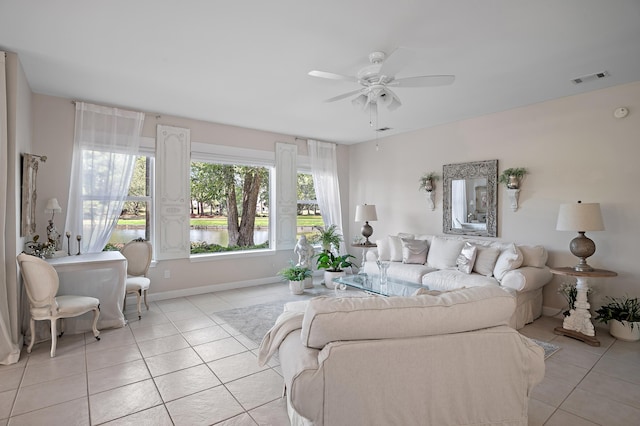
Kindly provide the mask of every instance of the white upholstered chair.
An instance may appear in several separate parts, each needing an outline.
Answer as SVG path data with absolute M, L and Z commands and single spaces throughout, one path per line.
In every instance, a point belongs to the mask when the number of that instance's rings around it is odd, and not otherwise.
M 97 324 L 99 316 L 99 300 L 93 297 L 66 295 L 57 296 L 59 285 L 59 278 L 57 272 L 50 264 L 40 258 L 22 253 L 16 256 L 24 282 L 27 296 L 29 300 L 30 316 L 30 326 L 31 340 L 26 352 L 30 353 L 35 342 L 35 320 L 49 320 L 51 324 L 51 357 L 55 356 L 57 337 L 63 336 L 64 328 L 63 319 L 78 316 L 90 311 L 94 312 L 92 330 L 96 339 L 100 340 Z M 57 334 L 57 319 L 61 319 L 60 335 Z
M 147 294 L 150 284 L 150 279 L 146 276 L 152 259 L 152 246 L 150 242 L 140 238 L 127 242 L 121 251 L 127 260 L 127 268 L 126 291 L 124 305 L 126 308 L 126 295 L 135 293 L 137 297 L 137 311 L 140 320 L 141 318 L 141 299 L 144 295 L 144 302 L 148 311 L 149 307 L 147 300 Z

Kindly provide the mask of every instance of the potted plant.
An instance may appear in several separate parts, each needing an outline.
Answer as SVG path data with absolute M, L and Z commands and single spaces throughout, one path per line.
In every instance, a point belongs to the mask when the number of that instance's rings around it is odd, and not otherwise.
M 284 280 L 288 280 L 291 293 L 298 295 L 304 293 L 304 282 L 306 278 L 311 277 L 312 274 L 310 269 L 305 267 L 297 266 L 290 260 L 290 266 L 279 271 L 278 275 L 282 276 Z
M 506 185 L 508 189 L 518 189 L 520 185 L 520 180 L 525 176 L 527 172 L 525 168 L 509 168 L 505 169 L 499 177 L 498 182 Z
M 319 238 L 318 238 L 322 246 L 324 252 L 330 252 L 333 246 L 337 252 L 339 249 L 340 245 L 343 240 L 341 234 L 337 232 L 337 226 L 334 224 L 325 228 L 316 226 L 315 228 L 320 231 Z
M 433 191 L 434 187 L 434 183 L 440 179 L 439 175 L 435 172 L 429 172 L 422 175 L 419 180 L 420 184 L 419 189 L 424 191 L 429 192 Z
M 608 324 L 610 320 L 610 334 L 618 339 L 626 341 L 635 341 L 640 340 L 640 303 L 637 298 L 630 298 L 626 297 L 620 298 L 615 298 L 607 297 L 609 303 L 603 305 L 595 311 L 596 315 L 595 320 Z
M 335 286 L 332 279 L 346 274 L 345 273 L 344 269 L 355 265 L 348 259 L 356 257 L 348 254 L 337 256 L 330 252 L 322 252 L 317 255 L 317 265 L 318 269 L 325 269 L 324 276 L 324 282 L 326 287 L 334 290 Z

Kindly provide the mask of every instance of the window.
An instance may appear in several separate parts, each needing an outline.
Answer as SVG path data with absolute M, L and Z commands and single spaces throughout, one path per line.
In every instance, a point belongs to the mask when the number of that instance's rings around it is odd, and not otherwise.
M 152 242 L 152 218 L 154 170 L 154 158 L 149 156 L 137 156 L 128 194 L 116 226 L 112 233 L 108 244 L 105 249 L 119 249 L 126 243 L 136 238 L 143 238 Z
M 317 242 L 319 234 L 316 227 L 323 227 L 324 223 L 320 212 L 316 197 L 312 174 L 300 170 L 297 175 L 297 219 L 296 224 L 297 228 L 296 232 L 297 236 L 305 235 L 308 241 L 313 243 Z
M 273 167 L 255 164 L 234 164 L 212 161 L 192 161 L 190 173 L 191 197 L 190 239 L 191 243 L 191 254 L 212 253 L 261 249 L 269 249 L 270 178 Z

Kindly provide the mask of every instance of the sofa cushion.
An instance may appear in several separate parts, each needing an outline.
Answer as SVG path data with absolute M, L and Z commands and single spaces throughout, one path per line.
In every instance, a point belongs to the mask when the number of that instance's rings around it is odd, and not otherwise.
M 422 284 L 426 286 L 430 289 L 444 291 L 464 288 L 488 286 L 499 287 L 499 282 L 493 277 L 488 277 L 475 273 L 467 274 L 458 270 L 450 270 L 441 270 L 435 271 L 423 276 L 422 280 Z
M 428 242 L 424 240 L 420 240 L 401 238 L 402 248 L 402 262 L 406 264 L 422 264 L 426 263 L 426 261 L 428 250 Z
M 459 271 L 467 274 L 471 273 L 476 259 L 477 251 L 477 247 L 469 242 L 465 242 L 460 254 L 457 259 L 457 266 Z
M 540 268 L 543 268 L 546 264 L 548 258 L 548 254 L 545 248 L 539 245 L 535 246 L 520 245 L 519 248 L 523 255 L 523 259 L 522 266 L 528 266 Z
M 324 296 L 311 299 L 302 322 L 301 340 L 305 346 L 313 348 L 323 348 L 326 344 L 336 341 L 403 338 L 465 332 L 500 325 L 507 325 L 516 307 L 515 298 L 507 292 L 496 286 L 463 289 L 438 295 L 423 295 L 408 297 L 356 297 L 340 298 Z
M 406 264 L 399 262 L 391 262 L 387 272 L 389 277 L 406 281 L 417 283 L 421 283 L 424 275 L 437 270 L 425 264 Z M 366 269 L 365 272 L 370 273 Z
M 503 250 L 499 256 L 494 269 L 494 275 L 498 281 L 501 281 L 505 274 L 510 271 L 519 268 L 522 264 L 523 257 L 522 253 L 514 243 L 509 244 L 507 248 Z
M 456 263 L 458 255 L 459 255 L 464 244 L 464 241 L 459 239 L 451 239 L 439 237 L 434 237 L 431 243 L 427 259 L 427 264 L 432 267 L 438 269 L 443 269 L 456 268 Z
M 500 254 L 500 250 L 495 247 L 477 246 L 478 249 L 475 262 L 473 267 L 473 271 L 485 276 L 489 277 L 493 276 L 493 271 L 495 267 L 496 262 Z
M 390 250 L 389 253 L 389 260 L 396 262 L 402 262 L 402 241 L 400 237 L 396 236 L 390 236 L 388 237 Z
M 390 261 L 390 246 L 389 237 L 377 240 L 376 241 L 378 257 L 377 260 L 384 261 Z M 368 250 L 367 255 L 372 251 Z

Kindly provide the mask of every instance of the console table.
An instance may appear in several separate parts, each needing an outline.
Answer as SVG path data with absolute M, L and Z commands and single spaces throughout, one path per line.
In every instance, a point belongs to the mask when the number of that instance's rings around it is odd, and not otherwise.
M 361 248 L 362 248 L 363 252 L 362 253 L 362 261 L 360 269 L 364 268 L 364 264 L 366 260 L 366 254 L 368 250 L 373 248 L 377 248 L 377 245 L 374 243 L 355 243 L 350 245 L 352 246 L 350 247 Z
M 564 319 L 563 326 L 554 328 L 555 333 L 578 339 L 592 346 L 600 346 L 600 342 L 596 339 L 594 327 L 591 321 L 590 306 L 588 302 L 588 278 L 595 278 L 614 277 L 618 274 L 612 271 L 600 269 L 595 269 L 592 271 L 577 271 L 570 267 L 550 268 L 552 274 L 576 277 L 577 282 L 576 286 L 577 294 L 575 304 L 571 307 L 570 314 Z
M 57 271 L 60 283 L 57 295 L 75 295 L 97 297 L 100 301 L 100 315 L 98 323 L 98 329 L 121 327 L 127 323 L 123 314 L 123 303 L 125 295 L 125 288 L 127 265 L 127 259 L 118 251 L 106 251 L 106 252 L 82 254 L 46 259 Z M 72 334 L 91 330 L 92 318 L 84 315 L 78 317 L 65 319 L 65 332 Z

